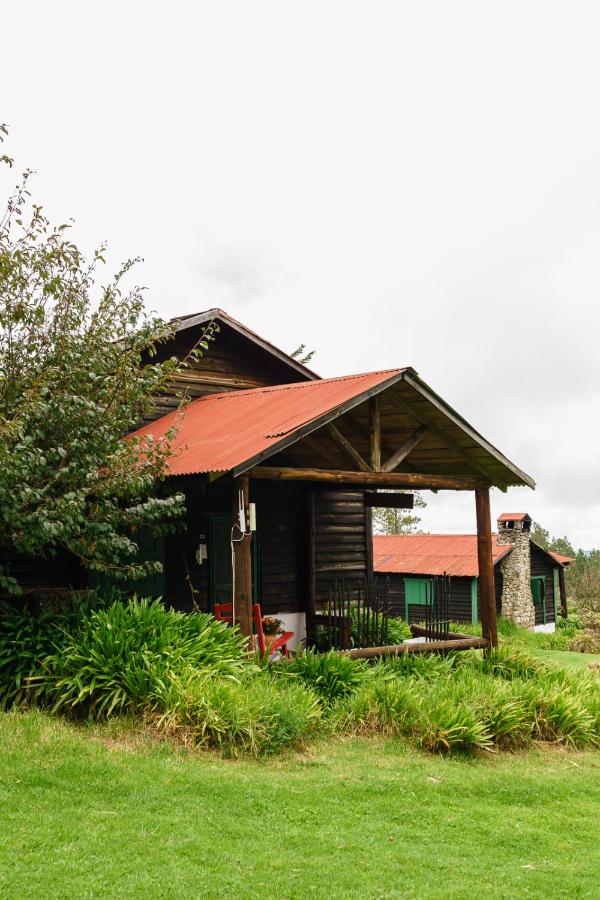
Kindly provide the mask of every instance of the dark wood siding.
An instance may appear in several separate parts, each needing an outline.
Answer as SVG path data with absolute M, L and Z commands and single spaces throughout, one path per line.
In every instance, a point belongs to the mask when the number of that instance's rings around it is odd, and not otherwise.
M 471 585 L 472 579 L 468 577 L 456 577 L 451 579 L 450 598 L 450 618 L 454 621 L 471 622 L 472 617 L 471 608 Z M 392 614 L 406 619 L 405 584 L 405 579 L 422 579 L 430 576 L 414 574 L 393 574 L 389 574 L 390 582 L 390 607 Z M 419 622 L 424 619 L 424 606 L 410 604 L 408 608 L 408 623 Z
M 317 603 L 322 603 L 327 600 L 329 588 L 336 580 L 343 578 L 350 589 L 360 580 L 366 578 L 368 565 L 367 540 L 371 542 L 371 535 L 367 533 L 367 517 L 363 492 L 331 490 L 332 491 L 316 491 L 315 496 L 315 551 L 316 595 Z
M 305 610 L 308 587 L 307 554 L 307 490 L 302 484 L 278 484 L 266 482 L 258 482 L 250 487 L 251 500 L 257 504 L 260 548 L 260 599 L 262 611 L 269 614 L 279 612 L 297 612 Z
M 255 573 L 258 579 L 257 598 L 264 613 L 301 611 L 305 609 L 307 590 L 307 538 L 306 487 L 301 484 L 278 484 L 267 482 L 251 482 L 250 501 L 256 503 L 258 530 L 252 540 L 257 542 Z M 181 479 L 179 486 L 187 495 L 187 518 L 181 529 L 166 539 L 166 582 L 165 599 L 170 605 L 178 609 L 189 610 L 193 608 L 192 593 L 187 577 L 186 568 L 194 589 L 196 605 L 203 610 L 209 610 L 213 607 L 210 594 L 211 548 L 209 544 L 209 559 L 200 566 L 196 561 L 196 550 L 200 541 L 209 542 L 210 516 L 230 516 L 232 508 L 231 484 L 226 478 L 204 487 L 199 479 Z
M 27 557 L 17 554 L 12 550 L 6 549 L 0 552 L 0 558 L 7 567 L 9 575 L 15 578 L 22 589 L 23 593 L 17 597 L 5 591 L 0 591 L 0 599 L 18 602 L 32 597 L 43 602 L 45 597 L 50 597 L 64 591 L 80 589 L 84 586 L 84 573 L 76 557 L 64 551 L 58 552 L 56 556 L 47 559 Z
M 170 412 L 178 406 L 180 396 L 186 395 L 193 399 L 207 394 L 302 381 L 302 374 L 271 355 L 223 323 L 220 331 L 202 358 L 194 362 L 177 377 L 175 390 L 160 397 L 157 401 L 155 412 L 148 420 L 156 418 Z M 203 325 L 178 332 L 172 341 L 160 347 L 154 360 L 159 361 L 174 356 L 185 359 L 200 337 L 204 329 Z
M 453 577 L 451 581 L 450 598 L 450 617 L 452 621 L 461 622 L 472 622 L 471 591 L 472 577 Z M 423 578 L 428 576 L 420 575 L 398 574 L 389 574 L 390 582 L 390 607 L 394 615 L 406 618 L 406 612 L 404 578 Z M 494 568 L 496 602 L 498 614 L 500 611 L 500 605 L 502 590 L 502 574 L 497 564 Z M 423 620 L 423 607 L 412 605 L 409 608 L 408 622 L 417 622 Z M 477 578 L 477 595 L 478 619 L 480 619 L 479 580 Z

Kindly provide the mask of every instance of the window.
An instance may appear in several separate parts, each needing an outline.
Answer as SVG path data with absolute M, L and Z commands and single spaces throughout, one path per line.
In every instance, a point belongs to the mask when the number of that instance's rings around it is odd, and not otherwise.
M 432 579 L 424 578 L 404 578 L 405 596 L 405 601 L 406 605 L 425 605 L 432 601 L 433 591 L 433 583 Z

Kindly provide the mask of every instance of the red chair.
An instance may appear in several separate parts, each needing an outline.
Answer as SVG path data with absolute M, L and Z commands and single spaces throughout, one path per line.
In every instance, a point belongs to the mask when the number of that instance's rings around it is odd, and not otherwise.
M 253 604 L 252 609 L 253 624 L 255 631 L 255 636 L 261 658 L 267 653 L 267 645 L 262 625 L 262 616 L 259 604 Z M 279 651 L 285 656 L 289 655 L 288 642 L 294 636 L 294 632 L 288 631 L 277 636 L 268 646 L 268 655 L 270 656 Z M 231 625 L 233 624 L 233 603 L 214 603 L 213 616 L 220 621 L 224 621 Z

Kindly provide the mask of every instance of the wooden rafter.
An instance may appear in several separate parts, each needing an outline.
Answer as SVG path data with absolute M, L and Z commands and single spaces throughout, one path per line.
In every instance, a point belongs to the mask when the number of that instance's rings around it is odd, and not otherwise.
M 335 425 L 331 424 L 328 427 L 328 432 L 331 437 L 345 453 L 358 467 L 362 471 L 372 471 L 371 468 L 361 455 L 351 443 L 339 430 Z
M 423 425 L 418 428 L 404 443 L 379 469 L 383 472 L 391 472 L 398 467 L 422 439 L 428 430 L 428 426 Z
M 418 410 L 408 401 L 395 393 L 389 392 L 388 401 L 403 413 L 408 415 L 416 422 L 421 425 L 427 425 L 429 431 L 437 437 L 456 455 L 469 465 L 471 469 L 488 480 L 493 480 L 502 490 L 506 491 L 506 483 L 499 484 L 499 479 L 497 475 L 492 476 L 479 462 L 475 460 L 444 433 L 439 429 L 434 418 L 430 413 Z

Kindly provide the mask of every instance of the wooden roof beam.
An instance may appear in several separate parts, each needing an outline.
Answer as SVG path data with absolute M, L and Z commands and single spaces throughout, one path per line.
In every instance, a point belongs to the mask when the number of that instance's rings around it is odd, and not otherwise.
M 428 430 L 428 426 L 420 426 L 404 443 L 381 467 L 381 472 L 391 472 L 398 467 L 422 439 Z
M 489 487 L 489 480 L 460 476 L 434 475 L 436 474 L 405 472 L 399 473 L 363 472 L 308 468 L 294 468 L 270 466 L 257 466 L 249 470 L 248 475 L 252 478 L 261 480 L 298 481 L 308 481 L 368 487 L 373 486 L 384 488 L 411 488 L 437 490 L 473 490 L 483 487 Z
M 362 471 L 368 472 L 373 470 L 368 464 L 347 438 L 343 435 L 335 425 L 330 424 L 327 429 L 330 436 L 345 453 L 358 467 Z
M 487 469 L 482 466 L 437 427 L 434 417 L 427 412 L 416 410 L 409 401 L 390 392 L 387 398 L 389 402 L 401 411 L 411 416 L 419 425 L 427 425 L 430 432 L 443 441 L 449 450 L 466 462 L 472 470 L 482 476 L 489 482 L 494 481 L 501 490 L 506 491 L 507 484 L 496 476 L 492 476 Z

